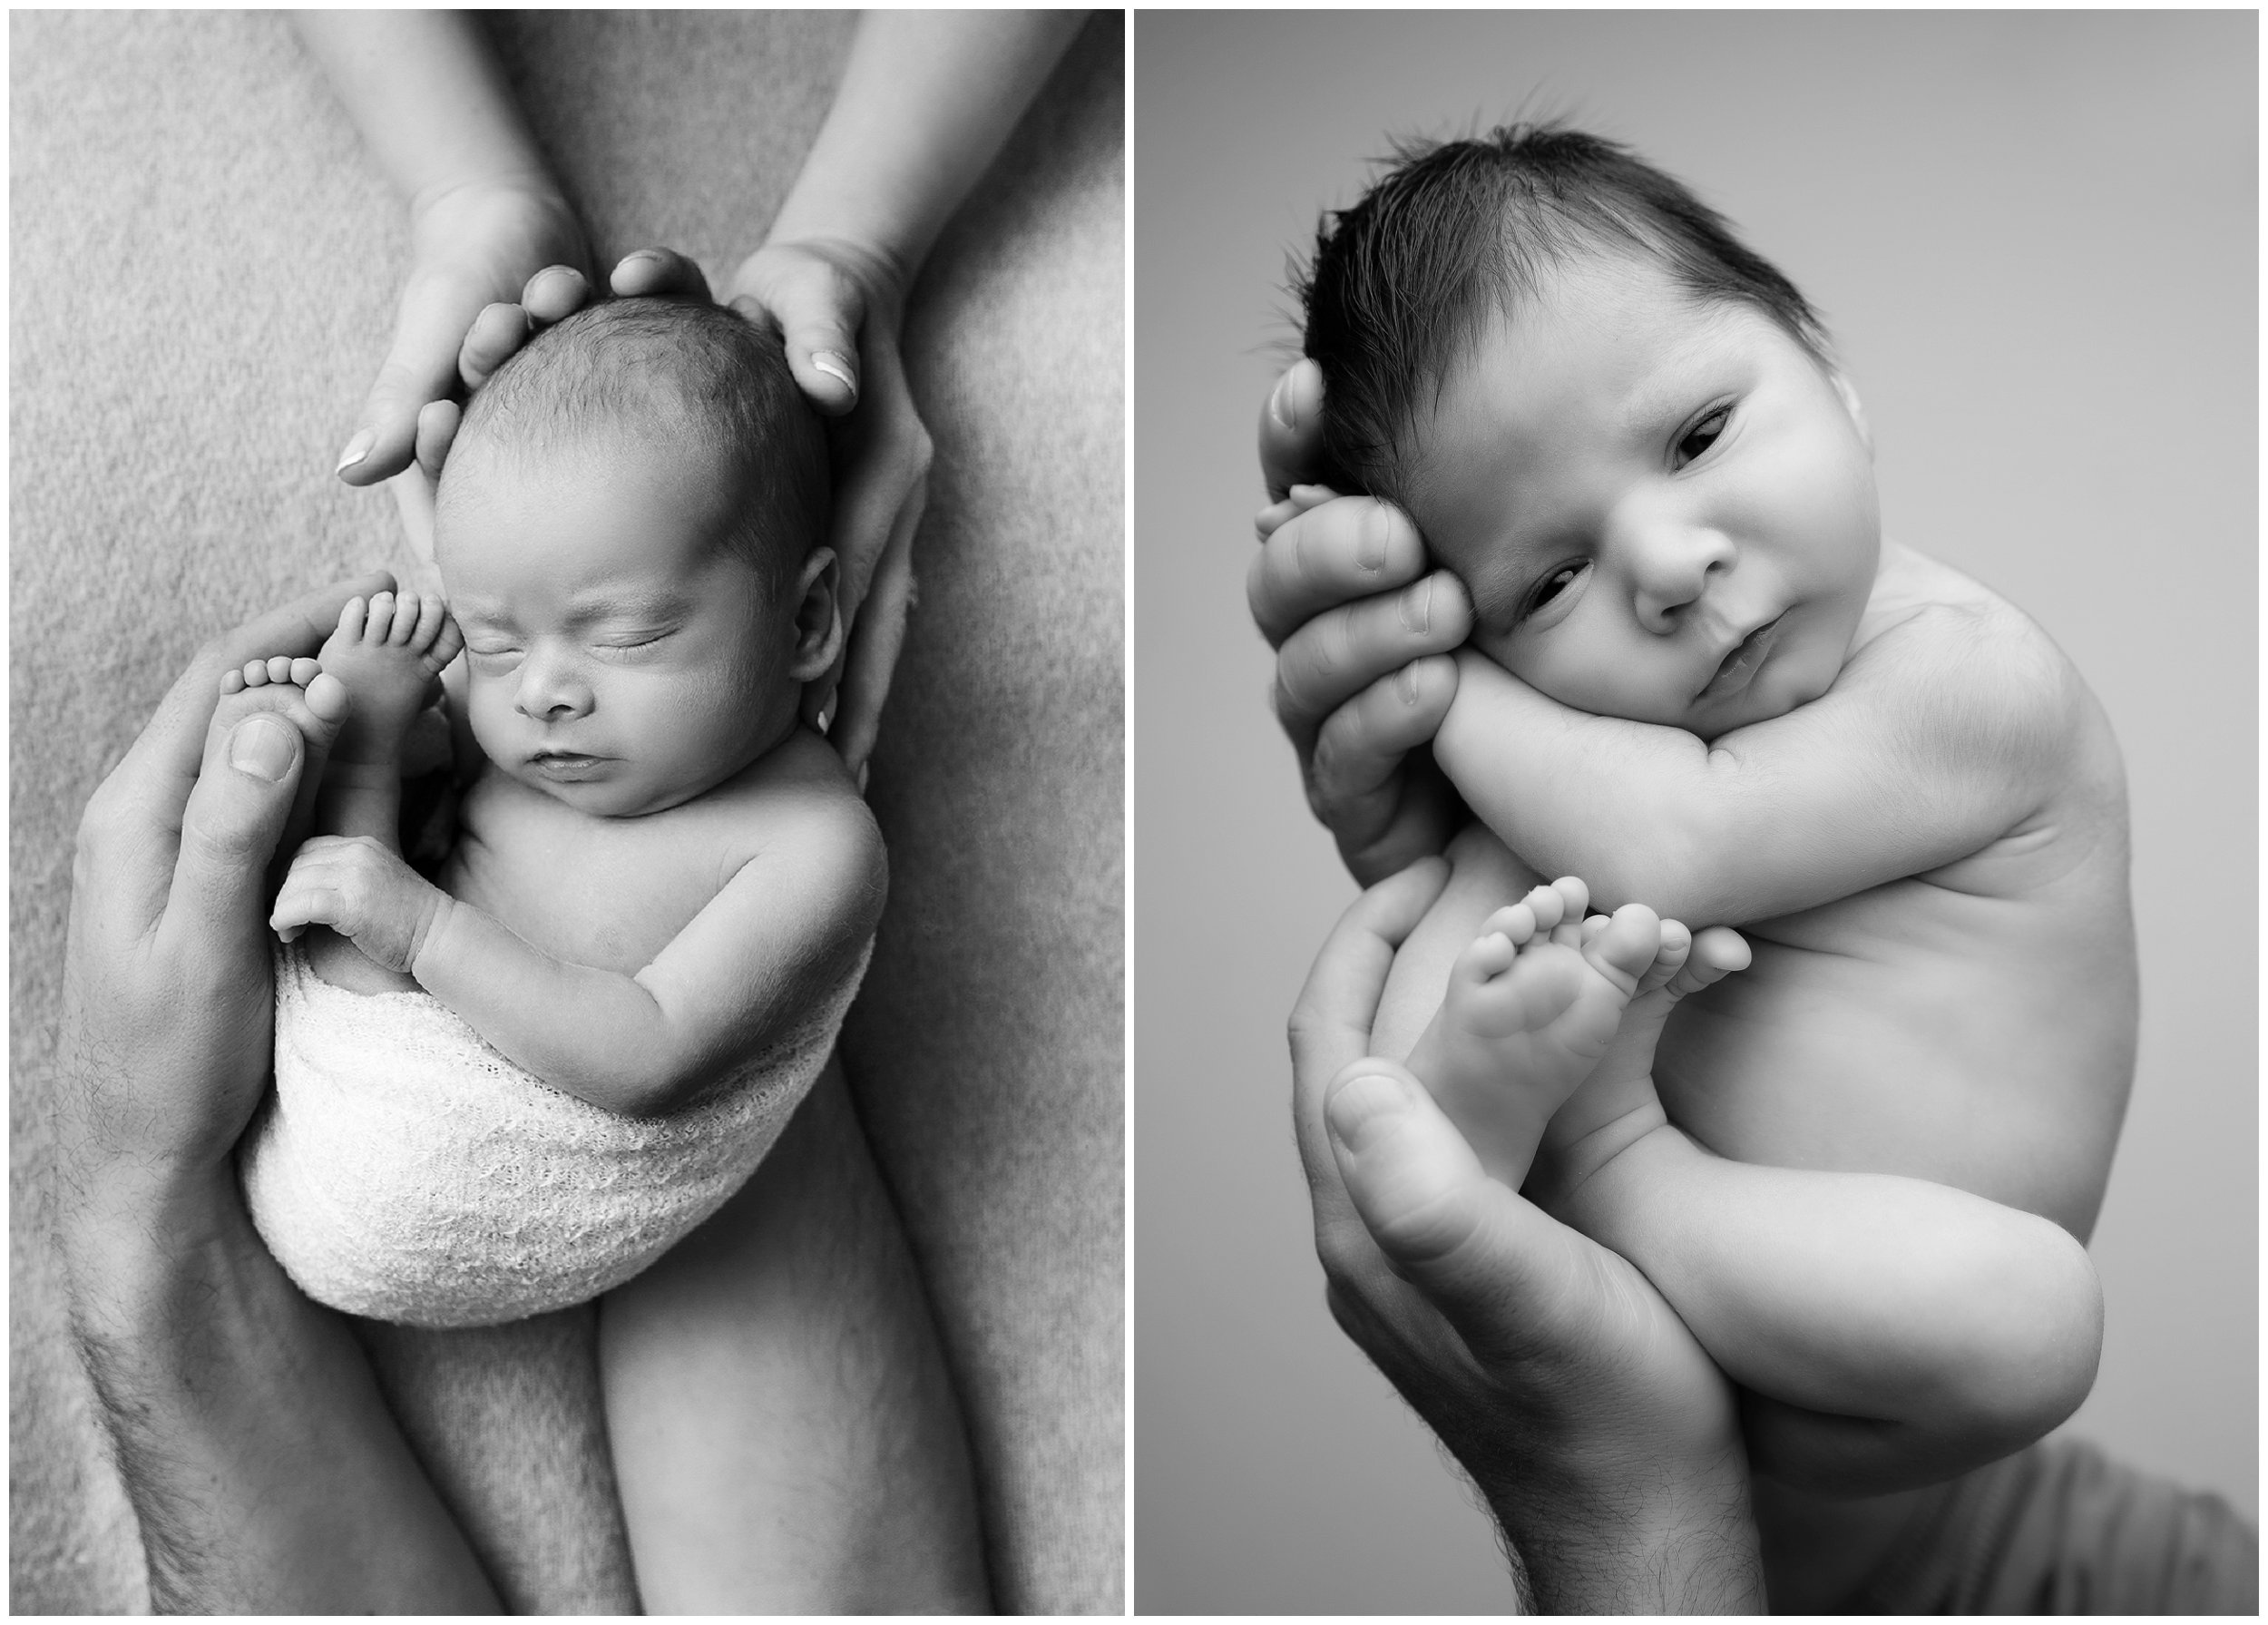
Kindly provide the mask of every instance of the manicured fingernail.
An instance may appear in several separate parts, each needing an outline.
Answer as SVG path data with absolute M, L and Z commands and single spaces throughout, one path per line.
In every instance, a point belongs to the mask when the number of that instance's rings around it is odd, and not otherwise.
M 375 431 L 366 428 L 357 432 L 347 444 L 335 468 L 335 473 L 341 472 L 365 460 L 375 444 Z
M 1334 1138 L 1357 1156 L 1378 1142 L 1379 1137 L 1405 1117 L 1411 1106 L 1400 1080 L 1385 1074 L 1363 1074 L 1344 1081 L 1325 1102 L 1326 1121 Z
M 1365 573 L 1374 573 L 1383 568 L 1385 560 L 1390 521 L 1385 508 L 1376 507 L 1364 516 L 1356 563 Z
M 268 716 L 254 716 L 239 724 L 230 736 L 228 759 L 232 767 L 270 783 L 279 782 L 288 771 L 294 759 L 294 730 L 288 725 Z
M 859 387 L 849 359 L 837 352 L 826 350 L 814 352 L 811 357 L 811 365 L 817 370 L 843 383 L 855 399 Z
M 1402 595 L 1398 606 L 1405 630 L 1422 634 L 1430 631 L 1433 579 L 1429 576 L 1415 583 Z

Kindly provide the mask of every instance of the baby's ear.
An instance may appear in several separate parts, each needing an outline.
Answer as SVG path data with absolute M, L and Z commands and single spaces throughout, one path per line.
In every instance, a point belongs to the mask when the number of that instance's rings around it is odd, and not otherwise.
M 1870 426 L 1862 405 L 1853 385 L 1840 368 L 1831 367 L 1828 372 L 1829 380 L 1846 408 L 1871 457 L 1874 450 Z
M 792 593 L 795 603 L 795 641 L 789 673 L 797 682 L 809 682 L 827 675 L 841 652 L 844 636 L 838 601 L 839 571 L 833 549 L 823 546 L 814 549 L 798 572 Z

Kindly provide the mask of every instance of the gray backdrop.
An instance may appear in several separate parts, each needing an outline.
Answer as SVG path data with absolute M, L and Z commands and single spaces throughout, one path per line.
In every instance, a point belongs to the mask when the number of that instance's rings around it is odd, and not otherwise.
M 935 250 L 908 307 L 906 368 L 937 449 L 915 563 L 924 585 L 875 761 L 870 797 L 892 847 L 890 907 L 844 1046 L 858 1101 L 929 1283 L 974 1442 L 995 1592 L 1006 1608 L 1119 1611 L 1123 1521 L 1122 1013 L 1123 19 L 1090 23 Z M 11 1603 L 19 1611 L 115 1611 L 142 1605 L 140 1554 L 62 1333 L 60 1294 L 36 1222 L 72 832 L 86 797 L 203 637 L 303 589 L 394 557 L 393 503 L 329 475 L 387 341 L 408 251 L 405 214 L 283 17 L 271 13 L 20 13 L 11 19 Z M 498 13 L 488 22 L 524 107 L 589 227 L 601 261 L 654 241 L 688 250 L 718 278 L 757 245 L 829 105 L 853 30 L 845 13 Z M 619 1533 L 463 1430 L 442 1429 L 426 1456 L 476 1472 L 442 1474 L 501 1586 L 523 1607 L 607 1611 L 627 1596 Z M 445 1378 L 525 1375 L 539 1322 L 434 1342 Z M 515 1444 L 543 1432 L 508 1405 L 494 1417 Z
M 1136 122 L 1137 1606 L 1145 1610 L 1498 1610 L 1510 1596 L 1488 1528 L 1415 1421 L 1328 1319 L 1289 1131 L 1283 1019 L 1323 934 L 1354 892 L 1301 801 L 1291 756 L 1264 706 L 1270 661 L 1242 606 L 1258 485 L 1251 433 L 1262 398 L 1296 337 L 1280 285 L 1323 206 L 1349 203 L 1389 132 L 1445 134 L 1529 107 L 1633 142 L 1719 207 L 1823 309 L 1873 421 L 1887 532 L 1976 574 L 2042 622 L 2104 700 L 2128 756 L 2145 1008 L 2137 1084 L 2095 1246 L 2109 1311 L 2100 1384 L 2072 1425 L 2133 1462 L 2256 1507 L 2255 895 L 2255 18 L 2221 15 L 1139 15 Z

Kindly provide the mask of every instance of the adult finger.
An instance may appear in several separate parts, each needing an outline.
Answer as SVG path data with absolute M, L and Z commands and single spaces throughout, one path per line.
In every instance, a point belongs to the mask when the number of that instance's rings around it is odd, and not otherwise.
M 1399 1066 L 1374 1060 L 1355 1063 L 1332 1081 L 1323 1103 L 1333 1154 L 1349 1199 L 1385 1259 L 1439 1310 L 1474 1352 L 1494 1363 L 1536 1359 L 1566 1340 L 1562 1328 L 1579 1309 L 1582 1290 L 1599 1285 L 1581 1240 L 1486 1174 L 1471 1148 L 1413 1076 Z
M 524 284 L 519 303 L 531 323 L 538 327 L 554 324 L 589 302 L 591 295 L 591 284 L 581 270 L 571 265 L 556 264 L 539 269 Z
M 420 412 L 416 425 L 415 461 L 430 487 L 436 487 L 448 453 L 462 421 L 462 408 L 453 400 L 429 402 Z M 430 526 L 428 523 L 425 540 L 430 542 Z
M 477 309 L 483 295 L 454 269 L 415 272 L 405 290 L 393 344 L 367 397 L 359 426 L 341 452 L 336 473 L 347 484 L 365 487 L 398 473 L 412 458 L 417 411 L 428 401 L 445 396 L 455 387 L 457 363 L 469 313 Z
M 610 288 L 617 297 L 649 297 L 682 298 L 713 302 L 709 283 L 700 267 L 693 260 L 672 250 L 659 247 L 638 250 L 621 258 L 610 275 Z
M 170 894 L 159 935 L 161 950 L 192 951 L 202 963 L 236 966 L 264 952 L 262 904 L 268 866 L 276 853 L 311 755 L 327 749 L 347 710 L 347 691 L 335 679 L 324 676 L 307 690 L 305 710 L 323 733 L 312 740 L 282 714 L 258 710 L 211 739 L 201 768 L 183 810 L 180 845 Z
M 1288 1031 L 1294 1067 L 1295 1110 L 1305 1133 L 1325 1086 L 1335 1072 L 1368 1054 L 1371 1031 L 1396 949 L 1446 886 L 1451 870 L 1445 859 L 1431 858 L 1413 865 L 1364 892 L 1341 916 L 1315 959 L 1290 1016 Z
M 535 328 L 526 308 L 517 303 L 491 303 L 481 311 L 464 338 L 457 357 L 457 373 L 467 389 L 480 388 L 507 359 L 522 347 Z
M 857 604 L 841 673 L 831 739 L 854 776 L 860 773 L 871 754 L 878 733 L 879 720 L 901 649 L 914 589 L 911 546 L 925 502 L 925 476 L 910 494 L 863 600 Z
M 1323 477 L 1322 464 L 1324 386 L 1321 368 L 1311 359 L 1299 360 L 1280 377 L 1262 410 L 1259 426 L 1259 454 L 1270 501 L 1283 500 L 1292 485 L 1315 483 Z
M 1274 700 L 1279 720 L 1295 742 L 1305 743 L 1333 712 L 1381 680 L 1430 657 L 1442 657 L 1466 641 L 1472 621 L 1461 583 L 1445 572 L 1435 572 L 1396 592 L 1379 594 L 1318 613 L 1279 645 Z M 1411 739 L 1412 744 L 1432 737 L 1430 729 Z
M 1343 497 L 1300 514 L 1278 527 L 1259 548 L 1247 570 L 1247 600 L 1253 617 L 1272 646 L 1280 644 L 1298 627 L 1325 609 L 1396 588 L 1419 578 L 1429 563 L 1416 528 L 1401 510 L 1366 497 Z
M 1422 659 L 1374 681 L 1328 714 L 1314 730 L 1306 764 L 1307 793 L 1316 816 L 1334 829 L 1347 820 L 1354 807 L 1390 787 L 1410 752 L 1433 739 L 1455 696 L 1459 672 L 1452 657 L 1438 654 Z M 1286 731 L 1293 730 L 1294 719 L 1286 719 Z
M 734 299 L 732 307 L 754 320 L 777 323 L 789 364 L 799 387 L 817 409 L 830 416 L 846 414 L 858 403 L 862 381 L 858 336 L 865 316 L 865 297 L 855 279 L 816 257 L 805 257 L 789 268 L 767 276 L 762 304 L 746 295 Z

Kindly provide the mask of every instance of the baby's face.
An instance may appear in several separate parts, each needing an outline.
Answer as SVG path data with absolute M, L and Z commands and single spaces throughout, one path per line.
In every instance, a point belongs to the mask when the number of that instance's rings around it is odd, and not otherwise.
M 1654 268 L 1599 262 L 1560 270 L 1511 324 L 1494 318 L 1477 352 L 1449 377 L 1431 419 L 1419 427 L 1412 512 L 1431 550 L 1464 581 L 1475 604 L 1473 644 L 1545 694 L 1585 711 L 1679 727 L 1706 739 L 1787 711 L 1825 692 L 1847 657 L 1879 565 L 1879 522 L 1870 450 L 1851 401 L 1807 353 L 1767 318 L 1745 307 L 1700 306 Z
M 791 609 L 773 604 L 756 569 L 727 548 L 732 494 L 709 469 L 627 439 L 582 455 L 528 456 L 483 448 L 445 489 L 436 534 L 436 559 L 468 649 L 472 729 L 494 767 L 582 811 L 601 817 L 631 817 L 680 804 L 720 784 L 768 749 L 792 724 L 800 691 L 788 668 L 794 641 Z

